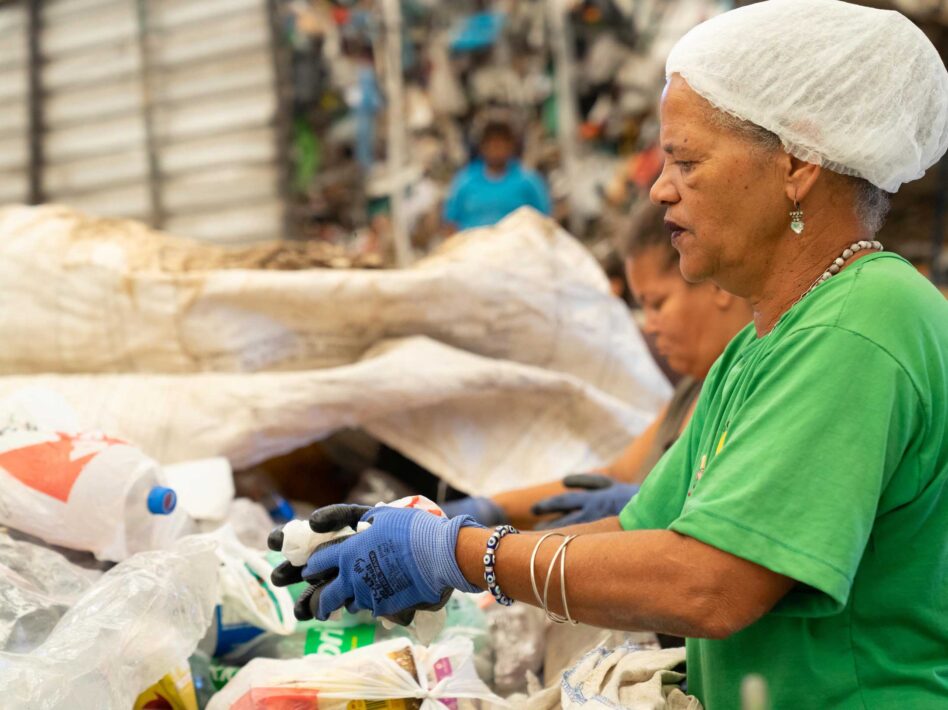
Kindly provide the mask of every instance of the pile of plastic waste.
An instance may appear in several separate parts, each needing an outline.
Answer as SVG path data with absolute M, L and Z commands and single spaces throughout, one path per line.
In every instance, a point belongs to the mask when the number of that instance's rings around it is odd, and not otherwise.
M 490 595 L 455 593 L 438 612 L 418 612 L 408 628 L 360 613 L 338 612 L 325 621 L 297 621 L 292 610 L 308 583 L 277 588 L 270 580 L 274 568 L 285 561 L 302 564 L 324 537 L 300 519 L 287 522 L 273 535 L 278 518 L 294 511 L 285 500 L 270 513 L 258 503 L 234 498 L 233 474 L 226 459 L 216 458 L 162 466 L 138 448 L 106 433 L 80 430 L 68 405 L 52 391 L 32 388 L 0 400 L 0 693 L 4 707 L 43 710 L 109 708 L 192 710 L 358 710 L 459 710 L 495 707 L 551 708 L 614 707 L 617 701 L 659 699 L 651 707 L 698 707 L 676 689 L 682 677 L 673 670 L 683 657 L 683 648 L 667 653 L 646 650 L 649 639 L 584 627 L 552 627 L 540 611 L 529 606 L 499 607 Z M 444 513 L 430 500 L 418 495 L 385 504 Z
M 554 698 L 563 668 L 602 640 L 596 633 L 550 641 L 550 623 L 531 606 L 499 607 L 490 595 L 456 594 L 436 618 L 418 613 L 414 627 L 392 627 L 367 615 L 343 613 L 325 622 L 297 622 L 292 607 L 304 587 L 275 588 L 270 573 L 290 555 L 266 551 L 271 530 L 305 512 L 265 490 L 261 503 L 237 497 L 232 466 L 246 469 L 364 419 L 367 433 L 459 487 L 482 493 L 531 471 L 542 481 L 607 459 L 651 419 L 667 391 L 623 305 L 610 296 L 606 279 L 586 253 L 555 225 L 529 210 L 516 213 L 494 228 L 459 236 L 437 257 L 404 272 L 342 276 L 333 271 L 301 274 L 222 270 L 181 274 L 135 268 L 136 261 L 116 247 L 136 240 L 73 239 L 83 218 L 59 207 L 6 210 L 5 248 L 14 249 L 0 289 L 12 295 L 0 401 L 0 706 L 41 710 L 88 708 L 289 710 L 318 708 L 461 709 L 502 705 L 501 696 Z M 364 491 L 367 505 L 394 499 L 383 488 Z M 354 307 L 343 314 L 333 312 L 341 293 L 349 293 Z M 266 312 L 264 293 L 282 296 L 274 313 Z M 297 306 L 287 301 L 291 281 L 303 290 Z M 440 303 L 419 318 L 418 299 Z M 57 305 L 63 289 L 70 294 L 70 309 Z M 198 299 L 174 290 L 189 283 Z M 196 343 L 212 356 L 202 365 Z M 324 348 L 325 333 L 333 333 L 334 348 Z
M 386 626 L 365 613 L 338 615 L 326 622 L 296 622 L 292 606 L 306 583 L 286 588 L 272 586 L 269 575 L 284 556 L 265 550 L 273 519 L 257 504 L 234 499 L 232 475 L 225 459 L 213 459 L 163 467 L 136 447 L 103 433 L 79 430 L 67 404 L 50 391 L 33 388 L 0 401 L 0 526 L 0 646 L 0 693 L 5 706 L 37 708 L 167 708 L 189 710 L 204 708 L 295 708 L 320 696 L 319 708 L 385 707 L 390 708 L 478 707 L 481 700 L 499 701 L 483 680 L 493 680 L 493 654 L 483 597 L 459 593 L 449 601 L 422 645 L 416 629 Z M 257 527 L 242 526 L 240 538 L 228 518 L 244 518 L 254 505 Z

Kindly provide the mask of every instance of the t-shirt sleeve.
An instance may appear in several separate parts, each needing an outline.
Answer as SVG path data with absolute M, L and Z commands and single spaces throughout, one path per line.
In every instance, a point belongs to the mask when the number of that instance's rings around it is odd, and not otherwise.
M 686 497 L 691 474 L 697 435 L 702 425 L 707 406 L 707 396 L 702 391 L 691 419 L 681 435 L 646 476 L 637 495 L 633 497 L 621 512 L 619 518 L 620 525 L 626 530 L 665 529 L 681 514 L 683 501 Z
M 463 216 L 461 212 L 461 194 L 465 180 L 465 172 L 462 171 L 455 176 L 450 185 L 446 196 L 442 210 L 442 217 L 444 221 L 459 225 L 463 224 Z
M 542 177 L 533 171 L 526 173 L 525 187 L 528 205 L 547 215 L 551 214 L 551 199 L 546 185 Z
M 806 616 L 830 614 L 843 608 L 874 524 L 880 496 L 901 459 L 920 420 L 920 399 L 903 367 L 885 350 L 857 333 L 823 325 L 789 335 L 754 368 L 757 373 L 749 384 L 735 379 L 735 388 L 749 386 L 739 405 L 722 424 L 725 434 L 714 431 L 710 450 L 694 452 L 709 457 L 700 479 L 695 478 L 681 514 L 668 528 L 802 582 L 778 604 L 775 613 Z
M 620 524 L 624 530 L 665 529 L 680 515 L 682 507 L 681 502 L 686 495 L 689 480 L 690 464 L 689 447 L 687 439 L 683 434 L 662 457 L 645 479 L 638 492 L 621 511 L 619 517 Z

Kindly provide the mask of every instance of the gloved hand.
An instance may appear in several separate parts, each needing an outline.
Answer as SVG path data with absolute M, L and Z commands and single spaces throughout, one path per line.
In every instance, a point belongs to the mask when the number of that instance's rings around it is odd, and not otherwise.
M 509 523 L 506 512 L 489 497 L 472 496 L 444 503 L 441 507 L 447 517 L 452 518 L 463 515 L 468 515 L 484 526 L 491 527 Z
M 297 620 L 316 618 L 325 621 L 333 611 L 344 606 L 351 612 L 367 608 L 376 616 L 384 616 L 402 624 L 410 624 L 416 610 L 435 610 L 445 606 L 454 588 L 469 592 L 481 591 L 466 581 L 457 565 L 455 554 L 458 532 L 461 527 L 478 525 L 469 515 L 448 519 L 422 510 L 381 506 L 372 507 L 339 504 L 318 509 L 310 516 L 310 526 L 315 532 L 326 533 L 367 523 L 370 527 L 354 534 L 334 539 L 317 547 L 304 567 L 295 567 L 287 561 L 276 568 L 271 577 L 274 584 L 284 586 L 305 580 L 311 584 L 301 595 L 294 610 Z
M 539 524 L 536 529 L 547 529 L 591 522 L 618 514 L 639 490 L 639 485 L 620 483 L 609 477 L 599 474 L 585 473 L 566 476 L 562 483 L 568 488 L 581 489 L 574 492 L 569 492 L 550 497 L 534 505 L 530 511 L 535 515 L 545 515 L 553 513 L 562 513 L 561 517 Z

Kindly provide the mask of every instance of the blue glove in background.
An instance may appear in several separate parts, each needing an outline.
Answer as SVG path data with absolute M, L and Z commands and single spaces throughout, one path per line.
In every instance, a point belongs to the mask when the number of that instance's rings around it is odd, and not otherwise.
M 486 527 L 495 527 L 509 522 L 504 510 L 489 497 L 473 496 L 443 503 L 441 507 L 445 514 L 450 518 L 467 515 Z
M 446 603 L 453 589 L 476 593 L 480 589 L 464 580 L 454 555 L 460 527 L 478 525 L 469 515 L 448 519 L 417 509 L 336 505 L 316 510 L 310 518 L 310 526 L 319 533 L 343 527 L 339 522 L 355 527 L 360 521 L 371 523 L 370 529 L 325 543 L 316 549 L 301 572 L 301 577 L 312 585 L 300 598 L 296 611 L 324 621 L 333 611 L 344 606 L 350 611 L 369 609 L 374 616 L 385 616 L 409 624 L 415 609 L 438 609 Z
M 574 474 L 564 478 L 563 483 L 566 487 L 580 489 L 574 492 L 563 493 L 546 499 L 534 505 L 530 511 L 535 515 L 543 515 L 558 513 L 563 514 L 556 519 L 539 524 L 536 529 L 550 529 L 591 522 L 619 514 L 629 501 L 639 490 L 639 485 L 620 483 L 607 476 L 596 474 Z

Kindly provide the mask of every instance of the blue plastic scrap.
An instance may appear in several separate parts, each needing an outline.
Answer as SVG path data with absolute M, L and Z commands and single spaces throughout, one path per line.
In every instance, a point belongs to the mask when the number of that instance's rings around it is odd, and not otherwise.
M 487 48 L 495 44 L 504 26 L 506 18 L 505 13 L 495 12 L 486 12 L 474 14 L 462 19 L 452 31 L 450 49 L 455 52 L 469 52 Z

